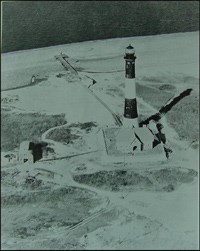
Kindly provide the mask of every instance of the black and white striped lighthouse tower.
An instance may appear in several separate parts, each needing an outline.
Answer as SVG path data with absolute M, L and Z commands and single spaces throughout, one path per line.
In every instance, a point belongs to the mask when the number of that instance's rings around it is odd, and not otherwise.
M 125 127 L 129 127 L 133 128 L 134 127 L 138 127 L 138 116 L 137 107 L 136 92 L 135 73 L 135 59 L 136 59 L 134 47 L 133 48 L 130 44 L 126 49 L 124 58 L 125 60 L 125 78 L 126 76 L 125 83 L 125 97 L 124 116 L 124 123 L 123 123 Z

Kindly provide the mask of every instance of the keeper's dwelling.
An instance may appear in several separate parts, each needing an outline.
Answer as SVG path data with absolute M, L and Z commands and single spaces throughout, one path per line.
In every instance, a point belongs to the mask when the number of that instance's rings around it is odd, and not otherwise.
M 34 163 L 34 158 L 33 154 L 34 148 L 34 143 L 29 141 L 23 141 L 22 143 L 21 141 L 19 152 L 19 162 L 22 163 L 26 163 L 24 162 L 30 163 Z
M 130 152 L 137 151 L 141 151 L 151 149 L 153 148 L 154 135 L 153 134 L 148 128 L 144 127 L 137 127 L 139 128 L 134 128 L 134 130 L 130 128 L 120 128 L 118 132 L 116 132 L 116 145 L 118 150 L 125 153 Z
M 34 163 L 38 160 L 42 158 L 43 146 L 43 144 L 39 143 L 36 144 L 32 142 L 28 141 L 23 141 L 22 143 L 21 141 L 19 152 L 19 162 L 22 163 Z

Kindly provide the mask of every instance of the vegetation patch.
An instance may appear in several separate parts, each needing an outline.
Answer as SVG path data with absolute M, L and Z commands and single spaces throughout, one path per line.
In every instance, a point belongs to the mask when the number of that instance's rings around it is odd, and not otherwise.
M 73 177 L 75 181 L 81 183 L 108 190 L 115 191 L 123 190 L 131 186 L 134 188 L 139 187 L 142 185 L 149 187 L 152 186 L 152 182 L 147 178 L 149 177 L 144 177 L 144 176 L 135 172 L 126 171 L 122 170 L 118 170 L 116 171 L 102 171 L 90 174 L 86 174 L 76 175 Z
M 89 132 L 91 131 L 93 127 L 97 127 L 97 124 L 94 122 L 86 122 L 84 123 L 73 123 L 68 126 L 68 128 L 74 128 L 72 127 L 77 128 L 78 128 L 82 130 L 86 130 L 84 131 Z
M 145 76 L 141 78 L 141 80 L 147 82 L 152 83 L 169 84 L 178 84 L 183 83 L 194 84 L 194 83 L 198 84 L 198 79 L 194 77 L 190 76 L 180 73 L 172 73 L 168 74 L 162 73 L 155 76 Z
M 33 193 L 35 192 L 29 193 L 24 193 L 24 195 L 20 194 L 15 194 L 7 196 L 2 196 L 1 200 L 2 206 L 10 206 L 20 204 L 22 205 L 32 203 L 46 203 L 47 205 L 51 203 L 52 201 L 56 202 L 61 200 L 64 204 L 68 204 L 67 200 L 75 200 L 80 201 L 80 202 L 85 200 L 85 205 L 86 203 L 87 205 L 86 201 L 90 199 L 91 198 L 96 198 L 96 194 L 85 189 L 82 189 L 74 187 L 63 187 L 58 189 L 46 191 L 42 191 L 39 193 Z
M 70 129 L 68 128 L 58 128 L 53 130 L 48 133 L 47 138 L 58 142 L 69 144 L 69 143 L 73 143 L 73 139 L 74 140 L 79 138 L 79 136 L 75 134 L 72 134 Z
M 19 114 L 2 111 L 1 116 L 2 121 L 1 126 L 1 149 L 4 151 L 8 151 L 13 150 L 17 147 L 19 147 L 20 143 L 25 140 L 34 141 L 39 141 L 42 134 L 47 130 L 53 127 L 61 125 L 66 123 L 65 114 L 55 115 L 49 115 L 37 113 L 21 113 Z
M 101 171 L 95 173 L 87 174 L 74 175 L 73 177 L 75 181 L 81 183 L 89 185 L 107 190 L 115 191 L 126 190 L 138 190 L 165 191 L 170 192 L 176 189 L 179 184 L 192 182 L 197 175 L 197 172 L 193 170 L 183 170 L 177 166 L 173 168 L 168 168 L 150 171 L 144 171 L 138 172 L 130 170 Z
M 6 97 L 2 97 L 1 100 L 1 104 L 6 104 L 14 102 L 19 101 L 19 96 L 17 95 L 9 95 Z
M 159 110 L 168 100 L 174 96 L 174 92 L 168 92 L 162 91 L 158 89 L 152 88 L 149 86 L 141 85 L 137 83 L 136 87 L 137 95 L 140 97 L 144 99 L 144 101 L 150 104 L 154 107 Z
M 81 131 L 85 131 L 83 132 L 85 133 L 89 133 L 92 129 L 92 128 L 97 126 L 96 123 L 92 122 L 88 122 L 84 123 L 73 123 L 65 127 L 55 129 L 48 133 L 47 138 L 55 141 L 67 144 L 72 143 L 73 143 L 73 141 L 81 137 Z M 80 131 L 76 131 L 76 133 L 74 133 L 72 132 L 76 129 L 80 130 Z
M 199 102 L 199 98 L 196 93 L 192 92 L 191 94 L 183 99 L 172 108 L 166 115 L 166 117 L 169 123 L 175 130 L 179 134 L 180 139 L 189 141 L 190 142 L 197 142 L 199 138 Z M 144 99 L 144 101 L 150 104 L 158 110 L 171 98 L 175 95 L 173 90 L 169 91 L 169 88 L 166 92 L 165 90 L 153 89 L 147 86 L 141 85 L 137 83 L 136 87 L 138 96 Z
M 171 90 L 175 91 L 176 90 L 175 86 L 168 84 L 162 84 L 164 85 L 160 85 L 158 88 L 161 90 L 167 90 L 171 91 Z
M 82 221 L 82 219 L 90 215 L 90 210 L 98 206 L 102 203 L 102 199 L 95 193 L 85 189 L 81 189 L 74 187 L 64 187 L 54 190 L 50 190 L 32 193 L 17 194 L 3 197 L 2 200 L 3 212 L 5 218 L 8 213 L 8 206 L 12 216 L 11 218 L 9 216 L 5 227 L 12 237 L 22 238 L 26 238 L 29 236 L 35 236 L 45 230 L 47 231 L 52 228 L 60 228 L 65 227 L 74 226 Z M 25 222 L 29 222 L 29 224 L 25 224 Z M 24 213 L 28 211 L 28 214 Z
M 167 112 L 166 116 L 170 124 L 176 131 L 181 139 L 186 140 L 190 142 L 198 142 L 199 138 L 199 99 L 197 95 L 193 94 L 187 97 L 186 97 L 179 103 L 168 113 Z

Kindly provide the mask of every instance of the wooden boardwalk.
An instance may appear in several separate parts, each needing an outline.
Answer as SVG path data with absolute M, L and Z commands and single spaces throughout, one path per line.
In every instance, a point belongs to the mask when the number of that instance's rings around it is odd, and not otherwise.
M 60 55 L 56 55 L 55 58 L 59 61 L 60 61 L 63 66 L 65 69 L 70 71 L 74 74 L 78 75 L 78 73 L 75 68 L 72 67 L 70 63 L 66 60 L 66 58 L 70 58 L 66 55 L 61 53 Z
M 113 117 L 115 121 L 116 125 L 121 126 L 123 125 L 122 122 L 117 114 L 114 113 L 103 100 L 98 97 L 92 90 L 87 87 L 88 88 L 86 88 L 88 92 L 94 96 L 96 100 L 97 100 L 110 112 Z M 74 67 L 72 67 L 72 65 L 65 59 L 69 58 L 68 56 L 62 53 L 60 55 L 56 55 L 55 57 L 60 63 L 61 61 L 61 63 L 65 69 L 70 71 L 72 73 L 78 75 L 78 73 Z M 85 87 L 84 85 L 81 86 Z M 80 76 L 79 78 L 81 79 Z M 94 80 L 93 78 L 92 80 Z
M 71 155 L 60 157 L 53 158 L 49 159 L 42 159 L 37 162 L 42 162 L 53 161 L 65 159 L 71 158 L 83 155 L 87 155 L 88 154 L 98 152 L 102 150 L 95 150 L 93 151 L 81 153 L 79 153 Z

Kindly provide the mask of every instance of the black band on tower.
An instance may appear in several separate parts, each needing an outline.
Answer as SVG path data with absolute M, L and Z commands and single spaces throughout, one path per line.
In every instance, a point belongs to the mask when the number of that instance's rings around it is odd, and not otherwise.
M 132 99 L 127 99 L 125 98 L 124 116 L 125 118 L 129 118 L 133 119 L 138 117 L 137 108 L 137 103 L 136 98 Z
M 129 78 L 135 78 L 135 62 L 133 61 L 126 61 L 126 68 L 125 70 L 126 76 L 124 77 Z

